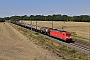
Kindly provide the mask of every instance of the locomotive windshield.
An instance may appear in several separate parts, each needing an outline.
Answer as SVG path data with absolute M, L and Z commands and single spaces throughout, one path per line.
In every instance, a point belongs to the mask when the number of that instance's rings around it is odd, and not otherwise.
M 71 34 L 66 34 L 66 36 L 71 36 Z

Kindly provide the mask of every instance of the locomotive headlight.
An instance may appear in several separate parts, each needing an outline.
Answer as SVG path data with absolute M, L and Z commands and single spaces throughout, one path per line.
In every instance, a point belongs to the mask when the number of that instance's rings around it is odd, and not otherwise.
M 72 38 L 71 35 L 70 38 Z
M 66 38 L 68 38 L 67 36 Z

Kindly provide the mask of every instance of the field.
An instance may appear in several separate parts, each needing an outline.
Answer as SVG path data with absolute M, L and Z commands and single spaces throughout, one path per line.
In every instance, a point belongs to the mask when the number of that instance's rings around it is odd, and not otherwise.
M 22 34 L 10 25 L 8 24 L 10 23 L 0 23 L 0 60 L 63 60 L 61 58 L 55 55 L 47 50 L 42 48 L 39 46 L 35 44 L 24 35 Z
M 75 34 L 76 35 L 83 38 L 89 39 L 89 23 L 87 22 L 64 22 L 58 21 L 54 21 L 53 24 L 53 28 L 62 29 L 63 26 L 63 29 L 70 32 L 74 32 Z M 37 24 L 37 26 L 43 26 L 52 27 L 52 23 L 51 25 L 52 22 L 48 21 L 38 21 Z M 31 21 L 22 21 L 29 24 L 31 23 Z M 36 21 L 32 21 L 32 23 L 32 24 L 36 25 Z

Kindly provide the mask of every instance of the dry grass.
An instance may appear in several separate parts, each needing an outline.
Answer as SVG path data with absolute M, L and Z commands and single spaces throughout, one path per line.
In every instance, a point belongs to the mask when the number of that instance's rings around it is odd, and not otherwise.
M 59 44 L 57 41 L 54 41 L 54 40 L 50 40 L 51 39 L 46 38 L 36 33 L 32 33 L 32 32 L 30 32 L 29 30 L 24 29 L 15 25 L 15 26 L 12 27 L 16 28 L 19 31 L 30 39 L 30 41 L 33 41 L 36 44 L 42 47 L 42 48 L 48 49 L 50 52 L 52 52 L 58 55 L 59 57 L 62 57 L 63 60 L 66 60 L 67 59 L 67 60 L 89 60 L 90 57 L 87 56 L 87 55 L 85 55 L 68 47 L 69 46 L 61 45 L 61 44 Z M 45 55 L 45 59 L 47 57 L 47 54 Z M 36 60 L 36 58 L 34 60 Z M 22 31 L 22 32 L 21 31 Z M 46 59 L 45 60 L 46 60 Z M 60 59 L 59 60 L 60 60 Z
M 85 38 L 89 39 L 89 23 L 85 22 L 64 22 L 66 23 L 59 21 L 54 21 L 53 24 L 54 24 L 54 28 L 61 29 L 62 29 L 63 26 L 64 28 L 64 30 L 71 32 L 75 32 L 77 35 L 82 37 Z M 38 26 L 45 26 L 52 27 L 52 23 L 51 25 L 52 22 L 48 21 L 38 21 Z M 24 21 L 24 22 L 29 24 L 32 22 L 29 21 Z M 32 24 L 34 24 L 35 26 L 36 22 L 37 21 L 33 21 Z

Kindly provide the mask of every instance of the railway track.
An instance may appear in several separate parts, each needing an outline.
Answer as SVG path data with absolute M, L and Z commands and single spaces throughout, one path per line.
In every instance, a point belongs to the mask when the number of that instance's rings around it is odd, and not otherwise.
M 79 51 L 85 54 L 88 54 L 89 56 L 89 44 L 88 46 L 80 44 L 79 42 L 75 42 L 73 43 L 69 43 L 69 46 L 70 44 L 73 49 L 74 47 L 74 49 Z
M 47 38 L 52 39 L 50 40 L 54 40 L 63 45 L 65 45 L 69 47 L 78 51 L 85 54 L 89 55 L 89 45 L 88 44 L 84 44 L 78 41 L 75 41 L 71 43 L 67 43 L 59 40 L 55 38 L 50 37 L 46 35 L 41 34 L 41 35 L 46 37 Z
M 39 34 L 49 39 L 54 40 L 63 45 L 65 45 L 71 48 L 83 53 L 89 55 L 89 45 L 87 44 L 82 43 L 79 41 L 75 41 L 71 43 L 67 43 L 63 41 L 61 41 L 56 38 L 51 37 L 47 35 L 41 34 L 41 33 Z M 29 30 L 35 33 L 37 31 L 33 31 L 27 28 L 23 27 L 24 28 Z

